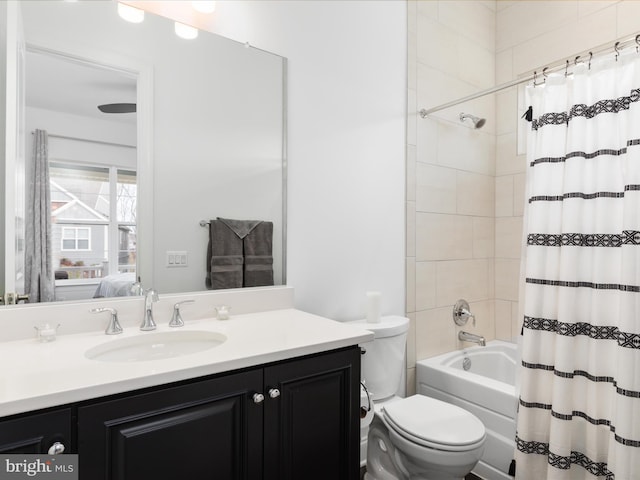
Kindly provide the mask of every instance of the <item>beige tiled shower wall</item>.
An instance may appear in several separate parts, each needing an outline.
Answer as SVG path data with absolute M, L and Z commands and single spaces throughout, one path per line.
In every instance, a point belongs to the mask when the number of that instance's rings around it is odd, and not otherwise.
M 417 111 L 451 101 L 529 73 L 626 36 L 639 33 L 640 1 L 560 1 L 502 1 L 408 0 L 408 121 L 407 144 L 407 294 L 406 309 L 411 322 L 409 336 L 407 385 L 410 394 L 415 387 L 415 361 L 462 347 L 451 314 L 453 304 L 459 297 L 468 300 L 478 320 L 475 328 L 469 324 L 463 328 L 491 339 L 515 340 L 519 332 L 518 311 L 518 286 L 524 205 L 525 155 L 517 155 L 517 131 L 519 119 L 516 87 L 420 118 Z M 462 111 L 488 119 L 483 129 L 473 130 L 468 122 L 461 124 L 457 118 Z
M 415 388 L 415 360 L 460 348 L 451 314 L 453 305 L 460 297 L 468 300 L 477 318 L 477 325 L 464 328 L 491 339 L 495 337 L 494 287 L 495 225 L 495 101 L 488 97 L 438 113 L 426 119 L 419 118 L 417 111 L 465 96 L 495 85 L 495 32 L 496 6 L 494 1 L 410 1 L 409 6 L 408 116 L 407 178 L 407 311 L 411 321 L 408 355 L 408 393 Z M 459 122 L 458 115 L 462 110 L 488 119 L 486 126 L 479 131 Z

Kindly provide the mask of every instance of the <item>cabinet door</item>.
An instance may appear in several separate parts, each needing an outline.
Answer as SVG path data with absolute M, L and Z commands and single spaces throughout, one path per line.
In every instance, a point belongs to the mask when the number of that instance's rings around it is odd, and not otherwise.
M 265 368 L 265 480 L 350 480 L 359 478 L 359 403 L 360 353 L 358 347 L 292 361 Z
M 81 479 L 138 480 L 144 479 L 163 480 L 197 479 L 202 480 L 257 480 L 262 478 L 262 404 L 253 403 L 253 393 L 262 391 L 262 371 L 256 370 L 163 389 L 81 407 L 78 412 L 78 436 L 79 470 Z
M 63 445 L 67 453 L 72 452 L 74 448 L 71 444 L 71 410 L 66 408 L 58 410 L 22 416 L 7 420 L 0 421 L 0 453 L 7 454 L 47 454 L 50 448 L 57 442 Z

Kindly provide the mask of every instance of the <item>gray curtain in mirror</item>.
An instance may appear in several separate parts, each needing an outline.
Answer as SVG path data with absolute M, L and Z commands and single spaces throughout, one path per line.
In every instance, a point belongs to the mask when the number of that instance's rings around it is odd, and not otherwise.
M 29 296 L 29 302 L 54 301 L 54 279 L 51 256 L 51 204 L 49 183 L 48 140 L 47 132 L 43 130 L 34 131 L 33 152 L 30 170 L 31 174 L 27 182 L 25 266 L 25 291 Z

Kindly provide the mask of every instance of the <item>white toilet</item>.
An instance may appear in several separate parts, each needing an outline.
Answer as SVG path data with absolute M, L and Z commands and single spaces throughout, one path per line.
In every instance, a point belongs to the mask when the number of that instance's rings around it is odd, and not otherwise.
M 379 323 L 354 322 L 375 333 L 374 341 L 361 345 L 366 350 L 362 363 L 362 377 L 373 403 L 374 414 L 368 429 L 365 480 L 461 480 L 469 473 L 482 456 L 486 436 L 485 427 L 479 419 L 464 409 L 426 396 L 416 395 L 406 398 L 398 396 L 405 390 L 400 386 L 404 380 L 406 341 L 409 319 L 397 316 L 382 317 Z

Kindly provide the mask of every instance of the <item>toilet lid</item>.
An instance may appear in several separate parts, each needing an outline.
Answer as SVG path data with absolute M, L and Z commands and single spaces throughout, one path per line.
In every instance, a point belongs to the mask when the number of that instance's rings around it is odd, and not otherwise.
M 397 433 L 415 442 L 427 445 L 437 444 L 446 447 L 458 447 L 471 446 L 483 440 L 486 432 L 483 423 L 471 413 L 459 407 L 433 398 L 420 395 L 414 395 L 410 397 L 384 406 L 385 415 Z

